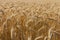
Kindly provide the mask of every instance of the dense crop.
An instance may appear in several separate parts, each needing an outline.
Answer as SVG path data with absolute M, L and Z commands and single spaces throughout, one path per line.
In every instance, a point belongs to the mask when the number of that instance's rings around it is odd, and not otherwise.
M 50 3 L 43 4 L 29 3 L 19 2 L 15 3 L 17 2 L 13 3 L 7 3 L 9 2 L 1 4 L 0 5 L 0 40 L 60 40 L 60 5 L 56 4 L 58 3 L 52 3 L 54 4 Z

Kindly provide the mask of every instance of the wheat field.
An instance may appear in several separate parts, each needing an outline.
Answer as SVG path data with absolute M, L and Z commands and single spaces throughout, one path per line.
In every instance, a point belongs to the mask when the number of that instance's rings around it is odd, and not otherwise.
M 58 0 L 32 0 L 34 1 L 30 0 L 0 0 L 0 40 L 60 40 L 60 1 Z

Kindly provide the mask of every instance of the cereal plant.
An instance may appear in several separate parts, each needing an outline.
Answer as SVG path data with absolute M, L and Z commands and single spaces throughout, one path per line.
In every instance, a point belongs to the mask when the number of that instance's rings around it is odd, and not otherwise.
M 40 3 L 30 2 L 32 3 L 26 2 L 21 2 L 19 1 L 15 2 L 17 1 L 9 2 L 11 1 L 7 2 L 9 1 L 5 2 L 1 1 L 0 6 L 0 40 L 60 40 L 60 6 L 57 2 L 53 3 L 48 3 L 42 4 L 44 3 Z

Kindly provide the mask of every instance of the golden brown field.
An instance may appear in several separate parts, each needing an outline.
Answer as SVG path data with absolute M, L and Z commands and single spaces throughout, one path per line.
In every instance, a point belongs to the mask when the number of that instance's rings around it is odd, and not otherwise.
M 42 0 L 42 2 L 34 1 L 29 1 L 31 2 L 26 1 L 26 2 L 14 0 L 15 1 L 9 0 L 11 1 L 6 0 L 4 3 L 4 0 L 0 0 L 0 40 L 60 40 L 60 6 L 59 2 L 50 2 L 52 1 L 48 2 L 46 0 L 45 4 Z

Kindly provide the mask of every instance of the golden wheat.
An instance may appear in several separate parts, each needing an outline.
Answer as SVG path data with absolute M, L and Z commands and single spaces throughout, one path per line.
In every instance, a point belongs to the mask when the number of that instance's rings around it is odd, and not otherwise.
M 0 4 L 0 40 L 60 40 L 60 7 L 59 9 L 60 5 L 56 4 L 58 3 L 52 3 L 54 4 L 50 3 L 42 4 L 31 3 L 17 2 L 13 3 L 13 2 L 8 3 L 10 2 L 5 2 L 7 3 Z

